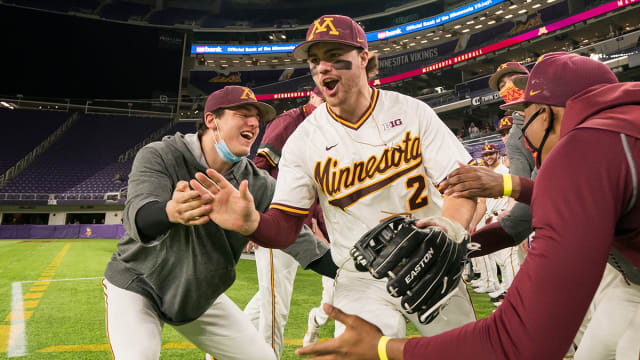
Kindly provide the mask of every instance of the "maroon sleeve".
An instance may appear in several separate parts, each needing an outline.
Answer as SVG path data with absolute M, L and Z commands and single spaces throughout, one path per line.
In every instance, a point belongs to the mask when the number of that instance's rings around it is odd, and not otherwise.
M 518 243 L 501 227 L 500 222 L 494 222 L 471 234 L 471 241 L 480 244 L 481 247 L 479 251 L 474 252 L 469 256 L 473 258 L 483 256 L 508 247 L 514 246 Z
M 251 240 L 261 246 L 276 249 L 283 249 L 288 247 L 295 242 L 304 222 L 306 215 L 296 215 L 279 209 L 271 208 L 265 213 L 260 213 L 260 221 L 258 227 L 254 233 L 249 236 Z
M 531 204 L 532 197 L 534 186 L 534 181 L 528 178 L 520 177 L 520 192 L 518 198 L 514 200 L 529 205 Z
M 409 339 L 404 349 L 404 359 L 472 359 L 476 360 L 515 359 L 561 359 L 571 343 L 601 279 L 613 239 L 616 223 L 625 205 L 624 194 L 628 190 L 630 174 L 620 142 L 619 134 L 593 129 L 578 129 L 562 139 L 543 163 L 536 181 L 532 205 L 535 241 L 501 306 L 489 317 L 433 337 Z M 602 151 L 602 149 L 619 149 L 616 151 Z
M 280 155 L 285 142 L 297 127 L 304 119 L 304 114 L 301 108 L 298 107 L 282 113 L 269 123 L 265 130 L 260 147 L 267 146 L 273 151 Z M 254 162 L 258 168 L 266 170 L 276 179 L 278 174 L 277 159 L 275 163 L 259 150 L 255 158 Z
M 265 159 L 261 154 L 257 154 L 253 161 L 255 161 L 254 162 L 257 168 L 265 170 L 271 173 L 271 172 L 274 167 Z

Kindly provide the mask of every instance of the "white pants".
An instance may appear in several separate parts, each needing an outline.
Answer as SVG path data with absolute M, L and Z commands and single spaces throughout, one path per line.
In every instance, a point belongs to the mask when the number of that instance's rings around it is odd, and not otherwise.
M 284 347 L 284 329 L 288 318 L 294 281 L 299 264 L 294 258 L 280 250 L 259 247 L 255 251 L 256 264 L 259 286 L 259 290 L 245 307 L 244 311 L 249 317 L 260 334 L 267 343 L 269 343 L 279 359 Z
M 489 288 L 498 288 L 499 284 L 497 274 L 497 267 L 494 252 L 477 258 L 480 266 L 479 266 L 481 274 L 481 286 Z
M 322 279 L 323 290 L 322 294 L 321 307 L 312 308 L 309 312 L 314 314 L 315 320 L 317 324 L 322 326 L 327 323 L 328 319 L 328 315 L 324 311 L 322 307 L 323 303 L 333 304 L 334 290 L 335 283 L 333 279 L 323 276 Z
M 197 319 L 187 324 L 173 327 L 188 340 L 201 350 L 211 354 L 218 360 L 239 360 L 248 359 L 261 360 L 268 359 L 275 360 L 275 356 L 271 348 L 261 338 L 247 317 L 224 293 L 212 305 L 206 312 Z M 164 322 L 160 319 L 149 301 L 141 295 L 115 286 L 105 279 L 103 283 L 106 308 L 106 324 L 108 340 L 115 360 L 159 360 L 161 349 L 161 335 Z
M 448 304 L 441 312 L 439 316 L 428 325 L 421 324 L 418 320 L 418 313 L 406 314 L 401 305 L 401 298 L 395 298 L 388 294 L 386 287 L 386 279 L 378 280 L 374 279 L 368 272 L 364 273 L 342 270 L 336 278 L 336 282 L 334 298 L 334 305 L 346 313 L 355 314 L 379 327 L 384 335 L 396 338 L 403 338 L 406 334 L 406 323 L 405 318 L 411 321 L 423 336 L 432 336 L 476 320 L 470 297 L 463 281 L 459 282 L 457 293 L 449 299 Z M 335 333 L 336 337 L 344 332 L 345 326 L 336 320 L 335 327 Z
M 639 358 L 640 338 L 640 320 L 638 320 L 640 309 L 640 285 L 628 284 L 617 270 L 607 264 L 603 278 L 591 304 L 590 312 L 591 318 L 579 344 L 575 356 L 575 360 L 631 359 L 635 360 Z
M 492 254 L 494 259 L 496 263 L 500 268 L 502 276 L 502 281 L 500 285 L 503 291 L 507 291 L 520 268 L 520 263 L 518 257 L 518 247 L 509 247 L 497 251 Z

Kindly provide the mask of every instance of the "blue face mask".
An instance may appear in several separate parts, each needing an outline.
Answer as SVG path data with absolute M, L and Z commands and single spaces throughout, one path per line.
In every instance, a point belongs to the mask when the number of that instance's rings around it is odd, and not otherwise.
M 232 153 L 228 146 L 226 144 L 219 130 L 219 127 L 216 120 L 217 131 L 220 138 L 220 142 L 216 142 L 215 147 L 219 156 L 225 161 L 231 163 L 237 163 L 247 156 L 239 157 Z M 215 141 L 215 134 L 214 139 Z

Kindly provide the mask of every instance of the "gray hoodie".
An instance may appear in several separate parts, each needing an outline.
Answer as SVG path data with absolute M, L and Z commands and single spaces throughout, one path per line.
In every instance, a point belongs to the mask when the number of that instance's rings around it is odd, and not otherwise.
M 150 300 L 160 317 L 169 324 L 178 325 L 193 321 L 203 314 L 218 297 L 231 286 L 235 279 L 235 266 L 248 239 L 236 232 L 224 230 L 212 221 L 204 225 L 190 226 L 174 224 L 169 231 L 151 242 L 142 243 L 135 225 L 135 215 L 142 206 L 153 201 L 168 202 L 179 180 L 193 180 L 195 172 L 204 172 L 207 168 L 196 133 L 185 135 L 178 133 L 174 136 L 167 136 L 162 141 L 149 144 L 140 150 L 136 156 L 129 179 L 128 196 L 125 207 L 124 218 L 125 233 L 118 243 L 118 251 L 114 253 L 105 271 L 105 278 L 118 287 L 138 293 Z M 225 178 L 236 187 L 245 179 L 249 181 L 249 189 L 254 198 L 255 206 L 258 211 L 264 212 L 268 209 L 275 187 L 275 180 L 266 172 L 257 168 L 250 160 L 244 159 L 237 163 L 225 174 Z M 292 246 L 288 252 L 305 267 L 323 255 L 328 249 L 326 245 L 314 237 L 309 228 L 305 227 L 298 238 L 296 246 Z

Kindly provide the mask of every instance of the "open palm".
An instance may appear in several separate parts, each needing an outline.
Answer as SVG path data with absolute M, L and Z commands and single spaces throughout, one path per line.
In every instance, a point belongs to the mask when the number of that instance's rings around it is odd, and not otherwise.
M 244 235 L 249 235 L 253 233 L 257 227 L 259 220 L 259 215 L 255 207 L 253 198 L 248 189 L 248 184 L 247 180 L 243 180 L 240 185 L 238 190 L 231 184 L 220 174 L 212 169 L 207 169 L 206 174 L 200 173 L 195 174 L 197 181 L 193 178 L 190 182 L 191 186 L 203 196 L 209 197 L 213 198 L 211 204 L 211 211 L 208 215 L 211 220 L 223 228 L 229 230 L 238 232 Z

